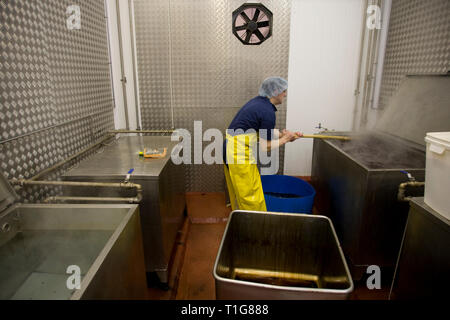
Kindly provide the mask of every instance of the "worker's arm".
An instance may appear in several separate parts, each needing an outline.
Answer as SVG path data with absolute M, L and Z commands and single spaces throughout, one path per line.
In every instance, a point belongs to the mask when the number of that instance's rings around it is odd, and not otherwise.
M 287 130 L 283 130 L 281 133 L 279 130 L 275 129 L 274 131 L 274 135 L 272 140 L 267 140 L 260 138 L 260 144 L 261 148 L 265 151 L 270 151 L 270 150 L 278 148 L 287 143 L 290 142 L 294 141 L 302 136 L 302 132 L 292 132 Z

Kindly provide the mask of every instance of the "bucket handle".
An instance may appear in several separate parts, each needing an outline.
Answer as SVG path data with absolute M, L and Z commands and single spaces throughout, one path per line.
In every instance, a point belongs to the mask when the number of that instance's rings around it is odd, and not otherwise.
M 431 144 L 430 147 L 430 151 L 431 151 L 437 154 L 442 155 L 446 149 L 445 147 L 433 144 Z

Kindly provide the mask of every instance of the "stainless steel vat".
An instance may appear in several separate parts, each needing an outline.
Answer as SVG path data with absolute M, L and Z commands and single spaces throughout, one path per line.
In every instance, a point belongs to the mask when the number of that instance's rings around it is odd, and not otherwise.
M 370 265 L 378 265 L 384 269 L 383 278 L 390 277 L 389 284 L 398 254 L 409 208 L 407 203 L 398 202 L 397 197 L 399 184 L 409 181 L 404 171 L 411 173 L 417 181 L 424 181 L 425 173 L 425 132 L 440 131 L 448 131 L 450 122 L 450 90 L 450 76 L 407 76 L 372 131 L 361 135 L 350 132 L 332 133 L 334 135 L 351 135 L 352 141 L 347 141 L 314 139 L 312 170 L 312 183 L 317 190 L 316 205 L 321 213 L 331 218 L 355 279 L 361 279 Z M 409 196 L 422 196 L 423 189 L 408 190 Z
M 217 299 L 272 299 L 347 299 L 353 290 L 353 282 L 331 221 L 327 217 L 312 215 L 266 212 L 233 211 L 226 227 L 216 260 L 213 273 L 215 280 Z
M 397 264 L 394 278 L 391 289 L 390 299 L 442 299 L 448 296 L 448 292 L 450 285 L 450 277 L 448 273 L 450 269 L 450 221 L 425 204 L 423 197 L 415 198 L 410 202 L 410 209 L 407 223 Z
M 339 142 L 315 139 L 313 151 L 312 182 L 317 191 L 318 197 L 316 201 L 319 212 L 327 216 L 332 220 L 346 256 L 354 279 L 361 279 L 368 266 L 377 265 L 392 273 L 397 257 L 408 212 L 408 204 L 397 200 L 398 185 L 408 180 L 406 175 L 400 171 L 407 170 L 419 181 L 424 181 L 425 169 L 425 153 L 412 148 L 406 150 L 416 156 L 407 158 L 411 163 L 391 164 L 386 168 L 382 167 L 385 155 L 381 154 L 379 158 L 380 162 L 370 163 L 374 158 L 365 162 L 360 158 L 361 154 L 349 154 L 342 149 Z M 387 137 L 371 135 L 370 139 L 379 146 L 384 146 L 386 150 L 400 148 L 394 141 Z M 371 154 L 372 148 L 369 143 L 366 148 L 367 154 Z M 414 192 L 423 192 L 423 188 Z
M 137 205 L 61 204 L 48 205 L 32 204 L 15 204 L 4 211 L 0 216 L 0 299 L 34 299 L 142 299 L 146 298 L 145 266 L 140 228 L 139 210 Z M 67 273 L 67 268 L 72 265 L 79 266 L 81 275 L 80 289 L 68 289 L 67 282 L 72 273 Z
M 171 150 L 178 142 L 172 142 L 170 136 L 124 136 L 104 148 L 103 152 L 97 154 L 82 162 L 76 167 L 66 173 L 63 178 L 68 181 L 81 181 L 122 182 L 130 169 L 134 169 L 129 181 L 143 186 L 143 199 L 139 205 L 146 266 L 149 281 L 151 277 L 151 273 L 156 273 L 162 283 L 167 283 L 169 262 L 177 233 L 182 224 L 185 205 L 184 165 L 174 165 L 170 159 Z M 81 196 L 122 196 L 126 197 L 135 196 L 132 191 L 124 191 L 118 195 L 115 191 L 107 188 L 74 188 L 64 189 L 64 195 Z M 140 157 L 138 153 L 146 148 L 162 148 L 167 147 L 167 155 L 161 159 L 149 159 Z

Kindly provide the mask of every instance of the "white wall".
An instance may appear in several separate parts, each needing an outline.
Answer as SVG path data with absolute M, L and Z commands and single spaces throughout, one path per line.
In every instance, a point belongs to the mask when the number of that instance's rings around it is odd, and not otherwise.
M 120 51 L 116 0 L 106 0 L 107 13 L 108 17 L 108 29 L 110 45 L 110 50 L 112 66 L 112 73 L 115 101 L 114 117 L 116 129 L 125 129 L 127 125 L 125 113 L 125 107 L 124 94 L 121 81 L 122 75 L 120 56 Z M 128 117 L 128 125 L 130 129 L 136 129 L 138 124 L 136 117 L 136 106 L 135 91 L 133 73 L 132 52 L 128 1 L 124 0 L 119 0 L 120 22 L 121 29 L 124 66 L 124 75 L 127 79 L 126 88 L 126 97 Z
M 125 119 L 124 106 L 123 93 L 120 80 L 121 76 L 120 58 L 119 54 L 120 50 L 118 38 L 117 24 L 116 7 L 115 0 L 106 0 L 106 10 L 108 19 L 108 31 L 110 52 L 112 67 L 112 73 L 114 97 L 115 108 L 114 109 L 114 121 L 116 129 L 121 129 L 126 128 L 126 123 Z
M 120 12 L 121 33 L 122 37 L 123 52 L 124 66 L 124 71 L 127 81 L 126 86 L 128 113 L 129 123 L 130 129 L 136 129 L 137 127 L 136 107 L 135 94 L 134 79 L 133 74 L 134 72 L 132 58 L 133 60 L 132 49 L 131 35 L 130 24 L 130 9 L 128 5 L 128 1 L 123 0 L 119 0 Z
M 355 99 L 354 92 L 357 82 L 359 60 L 361 32 L 364 19 L 365 0 L 292 0 L 291 17 L 289 65 L 289 84 L 287 100 L 287 116 L 286 127 L 290 130 L 300 131 L 306 134 L 316 133 L 322 130 L 314 129 L 320 123 L 328 129 L 338 131 L 351 131 Z M 311 172 L 312 148 L 312 139 L 303 138 L 286 145 L 284 174 L 290 175 L 309 176 Z

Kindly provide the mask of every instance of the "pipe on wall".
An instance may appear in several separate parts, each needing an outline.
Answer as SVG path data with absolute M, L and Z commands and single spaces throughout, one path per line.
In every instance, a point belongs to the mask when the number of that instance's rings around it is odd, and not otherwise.
M 356 122 L 358 110 L 358 102 L 360 94 L 360 87 L 362 66 L 362 62 L 365 45 L 364 46 L 365 38 L 365 34 L 366 26 L 365 21 L 366 9 L 368 6 L 368 0 L 365 0 L 365 5 L 363 6 L 362 15 L 362 26 L 360 44 L 360 48 L 357 78 L 356 87 L 354 91 L 355 100 L 354 101 L 353 119 L 352 126 L 352 131 L 356 131 Z
M 366 0 L 363 15 L 364 22 L 362 26 L 361 47 L 359 61 L 359 69 L 357 86 L 355 90 L 355 102 L 353 114 L 353 130 L 357 130 L 357 127 L 364 128 L 368 126 L 369 122 L 369 111 L 377 108 L 380 89 L 382 72 L 387 39 L 387 31 L 390 14 L 391 0 Z M 366 11 L 369 5 L 375 5 L 381 9 L 381 21 L 382 25 L 381 29 L 373 29 L 367 30 L 365 20 L 367 18 Z M 358 123 L 358 110 L 360 110 L 359 117 L 359 126 Z M 364 83 L 361 85 L 361 78 Z
M 170 97 L 171 117 L 171 121 L 172 129 L 174 129 L 174 116 L 173 99 L 174 101 L 173 94 L 173 89 L 172 68 L 172 40 L 171 19 L 171 0 L 168 0 L 168 33 L 169 47 L 168 45 L 169 53 L 168 51 L 169 57 L 169 79 Z
M 60 196 L 50 197 L 45 200 L 72 200 L 95 201 L 100 201 L 108 199 L 108 201 L 125 201 L 130 202 L 137 203 L 141 201 L 143 196 L 142 195 L 143 190 L 141 185 L 127 182 L 125 183 L 92 182 L 59 181 L 42 181 L 19 179 L 13 179 L 9 182 L 14 185 L 24 186 L 31 185 L 59 186 L 89 187 L 101 187 L 130 189 L 135 188 L 137 193 L 136 198 L 130 198 L 112 197 L 108 198 L 94 197 L 62 197 Z
M 405 195 L 407 186 L 420 187 L 425 185 L 425 182 L 409 181 L 410 182 L 406 182 L 399 185 L 398 194 L 397 196 L 398 200 L 404 202 L 408 202 L 412 200 L 412 197 L 406 197 Z
M 380 31 L 377 28 L 369 30 L 369 38 L 366 57 L 364 73 L 364 81 L 363 98 L 361 107 L 361 111 L 360 126 L 366 127 L 368 120 L 369 105 L 372 100 L 372 92 L 375 76 L 376 67 L 377 61 L 377 54 L 379 35 Z M 380 7 L 381 1 L 379 0 L 375 0 L 370 3 L 379 7 Z
M 103 109 L 102 111 L 95 112 L 82 117 L 81 117 L 71 120 L 63 122 L 33 131 L 28 133 L 3 140 L 0 141 L 0 144 L 4 144 L 12 141 L 24 138 L 28 136 L 34 135 L 39 133 L 45 131 L 59 127 L 73 123 L 79 121 L 89 118 L 92 120 L 92 117 L 96 115 L 104 113 Z M 91 133 L 92 131 L 92 125 L 91 127 Z
M 134 23 L 133 10 L 134 12 L 133 2 L 132 0 L 128 0 L 129 21 L 130 27 L 130 34 L 131 46 L 132 56 L 133 76 L 134 86 L 135 104 L 136 122 L 136 126 L 139 130 L 142 125 L 140 120 L 140 116 L 138 90 L 137 70 L 136 65 L 136 57 Z
M 161 134 L 168 133 L 172 133 L 176 131 L 171 129 L 167 130 L 131 130 L 119 129 L 117 130 L 112 130 L 108 132 L 113 133 L 151 133 L 163 133 Z
M 114 137 L 116 135 L 112 134 L 108 134 L 97 142 L 86 148 L 67 158 L 66 159 L 59 162 L 51 167 L 44 170 L 40 172 L 28 180 L 34 181 L 32 180 L 36 180 L 44 175 L 49 173 L 51 172 L 72 160 L 87 152 L 101 144 Z
M 390 16 L 391 8 L 392 4 L 392 0 L 382 0 L 382 27 L 380 35 L 379 45 L 378 50 L 378 56 L 377 67 L 375 77 L 374 89 L 373 98 L 372 109 L 378 109 L 379 100 L 381 88 L 381 83 L 384 64 L 384 60 L 386 49 L 388 33 Z

